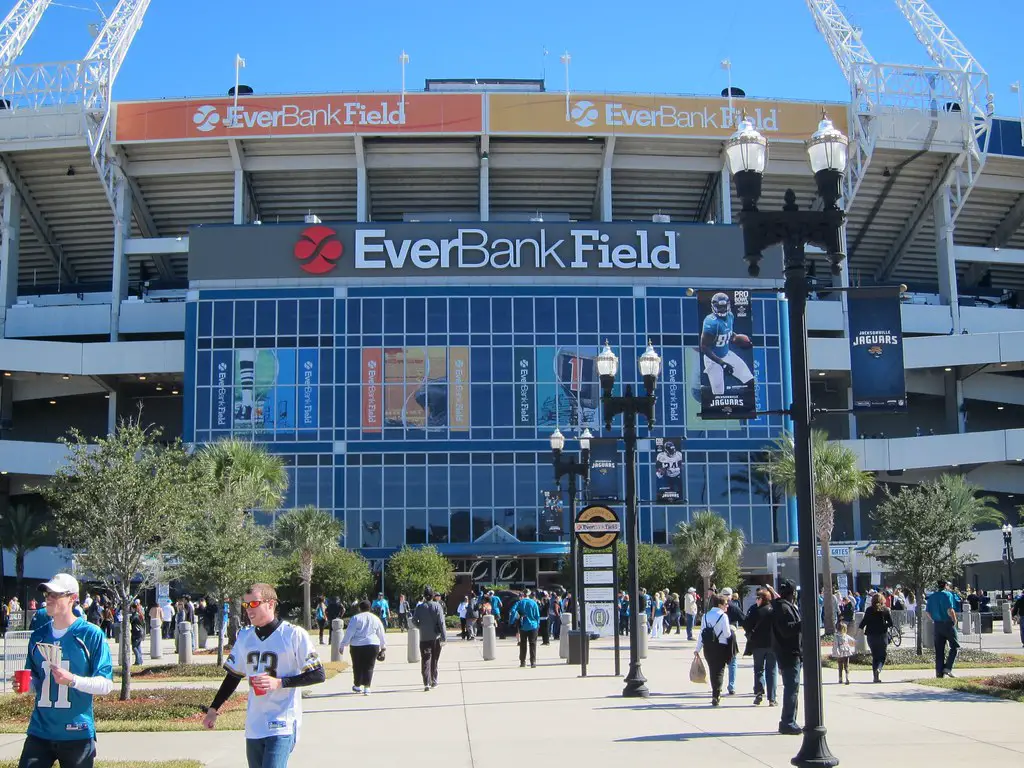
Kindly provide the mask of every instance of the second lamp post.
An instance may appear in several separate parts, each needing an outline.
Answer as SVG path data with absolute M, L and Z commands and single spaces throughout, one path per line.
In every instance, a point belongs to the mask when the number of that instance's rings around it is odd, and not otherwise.
M 565 438 L 557 427 L 549 438 L 552 451 L 556 488 L 560 493 L 560 481 L 563 476 L 568 476 L 570 555 L 574 577 L 573 590 L 573 627 L 578 630 L 580 626 L 578 605 L 580 597 L 577 568 L 577 544 L 574 528 L 576 516 L 576 505 L 577 491 L 576 478 L 580 477 L 585 483 L 589 475 L 589 463 L 590 441 L 593 437 L 588 428 L 579 437 L 581 453 L 578 461 L 575 455 L 564 455 Z
M 623 395 L 613 395 L 615 377 L 618 371 L 618 359 L 607 342 L 596 360 L 602 391 L 602 405 L 606 431 L 611 431 L 613 419 L 618 415 L 623 415 L 623 437 L 625 449 L 625 466 L 626 498 L 625 502 L 628 573 L 631 627 L 630 636 L 630 663 L 623 692 L 624 697 L 648 697 L 649 691 L 640 665 L 638 632 L 644 631 L 645 623 L 640 621 L 641 609 L 639 598 L 638 550 L 639 536 L 639 519 L 636 487 L 637 417 L 641 416 L 646 420 L 649 429 L 655 425 L 656 385 L 661 366 L 661 359 L 650 343 L 638 361 L 646 395 L 634 395 L 632 385 L 626 383 Z

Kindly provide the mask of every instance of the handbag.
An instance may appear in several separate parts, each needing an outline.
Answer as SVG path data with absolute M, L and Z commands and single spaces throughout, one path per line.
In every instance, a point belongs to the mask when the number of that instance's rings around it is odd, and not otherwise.
M 692 683 L 703 685 L 707 685 L 707 669 L 701 657 L 695 654 L 690 667 L 689 678 Z
M 381 648 L 378 652 L 376 658 L 377 662 L 384 662 L 386 655 L 385 649 Z

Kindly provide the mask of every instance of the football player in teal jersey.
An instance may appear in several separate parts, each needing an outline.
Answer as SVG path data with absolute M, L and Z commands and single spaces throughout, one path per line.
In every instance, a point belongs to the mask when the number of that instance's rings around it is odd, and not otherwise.
M 731 375 L 742 384 L 748 384 L 754 378 L 747 364 L 732 348 L 733 343 L 750 343 L 747 337 L 738 338 L 734 331 L 734 319 L 728 295 L 723 292 L 717 292 L 711 299 L 711 313 L 707 315 L 703 322 L 700 343 L 700 348 L 704 361 L 704 367 L 713 395 L 725 395 L 725 375 Z
M 113 688 L 111 655 L 103 631 L 72 612 L 80 593 L 77 580 L 69 574 L 61 573 L 40 587 L 45 594 L 46 611 L 52 620 L 34 630 L 29 641 L 26 668 L 31 671 L 32 690 L 36 698 L 18 768 L 47 768 L 57 761 L 63 767 L 93 768 L 96 753 L 93 696 L 108 694 Z

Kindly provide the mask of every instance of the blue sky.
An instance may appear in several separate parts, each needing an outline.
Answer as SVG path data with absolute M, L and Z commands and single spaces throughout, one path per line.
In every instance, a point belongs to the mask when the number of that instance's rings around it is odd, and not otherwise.
M 410 57 L 406 72 L 408 90 L 421 90 L 426 77 L 540 77 L 545 68 L 549 90 L 565 89 L 561 53 L 571 53 L 570 84 L 573 91 L 597 91 L 716 94 L 727 84 L 720 60 L 732 59 L 734 84 L 744 88 L 749 96 L 847 100 L 847 86 L 801 0 L 735 0 L 727 3 L 689 2 L 627 3 L 604 0 L 501 3 L 442 0 L 432 3 L 397 0 L 391 3 L 335 0 L 154 0 L 115 85 L 115 98 L 121 100 L 221 94 L 233 84 L 236 51 L 248 61 L 241 79 L 262 93 L 334 92 L 400 89 L 401 73 L 398 57 L 403 48 Z M 1009 83 L 1024 79 L 1024 63 L 1019 42 L 1024 14 L 1020 0 L 932 0 L 932 5 L 988 71 L 999 115 L 1018 117 L 1017 97 L 1010 92 Z M 55 0 L 19 62 L 81 59 L 91 43 L 87 25 L 100 19 L 93 0 Z M 864 29 L 864 40 L 879 62 L 929 64 L 926 53 L 891 0 L 845 0 L 847 16 Z M 98 4 L 109 12 L 115 2 L 103 0 Z

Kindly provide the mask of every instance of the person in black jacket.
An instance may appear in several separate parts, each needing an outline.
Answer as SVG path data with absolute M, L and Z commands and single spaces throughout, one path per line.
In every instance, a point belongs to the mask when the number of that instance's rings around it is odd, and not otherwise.
M 340 597 L 336 597 L 327 603 L 325 614 L 327 623 L 329 628 L 329 633 L 328 644 L 333 646 L 334 642 L 333 633 L 333 619 L 340 618 L 345 614 L 344 606 Z
M 872 656 L 873 683 L 881 683 L 880 674 L 887 659 L 888 631 L 893 625 L 892 614 L 886 604 L 885 599 L 880 593 L 876 593 L 859 626 L 865 634 Z
M 742 624 L 746 633 L 747 643 L 745 655 L 753 655 L 754 671 L 754 706 L 760 705 L 767 694 L 769 706 L 777 706 L 777 670 L 776 658 L 772 649 L 772 594 L 768 586 L 757 590 L 755 603 L 750 608 Z
M 772 650 L 776 657 L 783 686 L 783 697 L 779 733 L 793 735 L 798 735 L 803 732 L 796 722 L 802 661 L 801 616 L 796 603 L 796 588 L 792 581 L 784 580 L 780 584 L 777 597 L 772 601 L 772 620 L 771 624 Z

